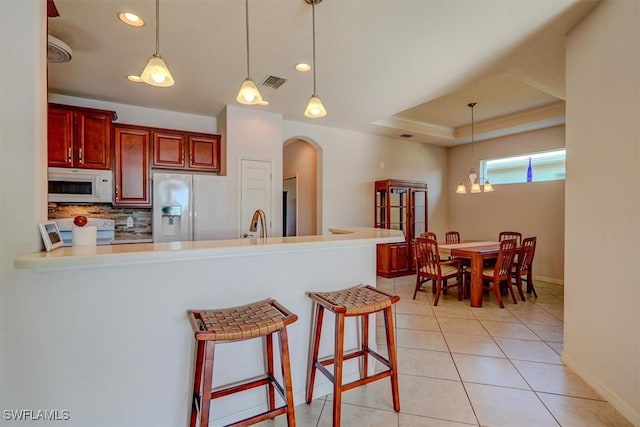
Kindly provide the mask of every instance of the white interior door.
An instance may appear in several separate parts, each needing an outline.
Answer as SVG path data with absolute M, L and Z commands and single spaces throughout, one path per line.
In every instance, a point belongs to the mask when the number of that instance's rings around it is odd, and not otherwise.
M 263 210 L 266 216 L 266 235 L 271 236 L 272 211 L 271 206 L 272 183 L 271 174 L 271 161 L 242 159 L 240 171 L 241 175 L 240 180 L 241 195 L 240 199 L 241 203 L 240 210 L 239 237 L 258 237 L 260 232 L 249 232 L 251 219 L 254 212 L 258 209 Z

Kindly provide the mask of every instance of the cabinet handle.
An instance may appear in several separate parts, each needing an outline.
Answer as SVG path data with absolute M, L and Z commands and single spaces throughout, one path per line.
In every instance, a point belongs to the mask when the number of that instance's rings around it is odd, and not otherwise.
M 83 163 L 83 149 L 81 148 L 79 148 L 79 159 L 80 163 Z
M 118 200 L 119 195 L 119 191 L 118 191 L 119 189 L 117 184 L 115 187 L 115 199 Z
M 72 160 L 72 158 L 71 154 L 72 150 L 71 147 L 68 147 L 67 152 L 67 160 L 70 164 Z

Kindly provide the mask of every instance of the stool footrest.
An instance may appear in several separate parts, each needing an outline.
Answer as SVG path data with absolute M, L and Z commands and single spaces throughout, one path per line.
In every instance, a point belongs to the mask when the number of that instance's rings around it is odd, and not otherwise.
M 257 387 L 272 384 L 276 387 L 281 397 L 285 398 L 285 391 L 278 381 L 272 376 L 268 375 L 264 375 L 253 379 L 232 384 L 234 385 L 221 386 L 223 388 L 218 388 L 211 391 L 211 399 L 214 399 L 230 395 Z
M 287 405 L 256 415 L 228 425 L 225 427 L 245 427 L 250 426 L 259 422 L 267 420 L 272 419 L 287 412 Z

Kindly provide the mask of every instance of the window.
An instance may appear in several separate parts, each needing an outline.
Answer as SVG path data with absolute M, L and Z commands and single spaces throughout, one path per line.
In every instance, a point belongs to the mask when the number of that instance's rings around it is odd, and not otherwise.
M 483 160 L 481 162 L 482 175 L 493 184 L 524 183 L 530 181 L 537 182 L 542 181 L 565 180 L 565 169 L 566 149 L 551 151 L 525 154 L 521 155 Z M 529 165 L 531 165 L 530 179 L 529 177 Z

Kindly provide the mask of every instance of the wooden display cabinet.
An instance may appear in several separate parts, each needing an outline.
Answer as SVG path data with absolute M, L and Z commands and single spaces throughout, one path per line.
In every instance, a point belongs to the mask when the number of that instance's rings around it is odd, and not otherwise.
M 395 277 L 415 273 L 415 262 L 414 239 L 429 228 L 427 214 L 428 209 L 427 186 L 425 182 L 389 179 L 375 182 L 375 228 L 400 230 L 404 233 L 405 241 L 400 243 L 377 244 L 377 274 L 384 277 Z

